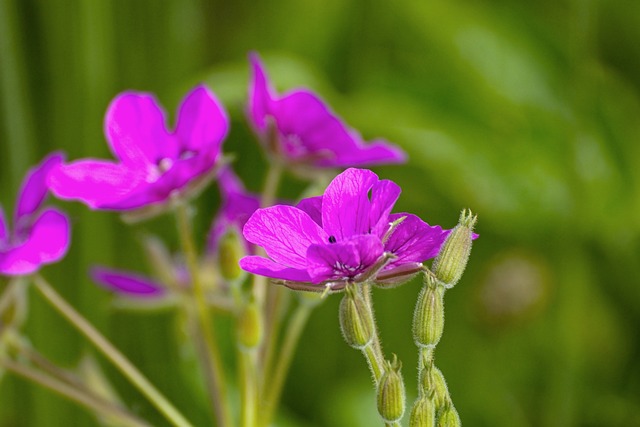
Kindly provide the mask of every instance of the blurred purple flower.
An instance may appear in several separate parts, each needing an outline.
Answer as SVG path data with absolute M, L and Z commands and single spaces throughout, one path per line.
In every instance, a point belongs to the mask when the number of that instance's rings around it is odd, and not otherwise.
M 327 188 L 324 195 L 302 200 L 296 207 L 279 205 L 264 209 L 258 209 L 247 222 L 244 228 L 244 236 L 248 241 L 263 247 L 269 258 L 258 256 L 247 256 L 240 261 L 241 267 L 247 271 L 288 282 L 311 283 L 332 283 L 332 289 L 339 289 L 348 281 L 357 281 L 374 273 L 379 278 L 393 276 L 394 270 L 406 275 L 410 271 L 415 273 L 423 261 L 435 257 L 449 232 L 438 226 L 430 226 L 413 214 L 389 214 L 402 190 L 390 180 L 380 180 L 372 171 L 360 169 L 349 169 L 336 177 Z M 402 217 L 406 218 L 391 231 L 391 223 Z M 284 283 L 294 288 L 291 283 Z M 312 290 L 313 286 L 304 288 Z
M 123 294 L 130 297 L 145 298 L 155 298 L 164 296 L 166 292 L 165 286 L 147 277 L 126 271 L 106 268 L 102 267 L 95 267 L 91 269 L 91 276 L 97 283 L 106 288 L 119 294 Z
M 0 205 L 0 274 L 9 276 L 30 274 L 38 270 L 41 265 L 55 262 L 63 258 L 69 248 L 70 234 L 70 226 L 67 217 L 61 212 L 56 209 L 42 207 L 48 191 L 45 181 L 48 173 L 62 162 L 64 156 L 59 153 L 53 153 L 48 156 L 38 165 L 29 170 L 22 184 L 19 194 L 13 221 L 13 233 L 10 230 L 2 208 Z
M 254 211 L 260 207 L 260 196 L 247 192 L 242 182 L 235 174 L 230 166 L 224 166 L 217 178 L 222 198 L 222 204 L 218 213 L 212 223 L 208 238 L 208 250 L 212 253 L 216 252 L 220 241 L 224 234 L 230 230 L 234 230 L 242 237 L 242 230 L 245 224 Z M 254 254 L 254 246 L 242 238 L 245 244 L 245 249 L 246 253 Z
M 173 194 L 184 194 L 203 185 L 211 177 L 211 173 L 220 156 L 222 142 L 228 131 L 228 120 L 227 115 L 214 96 L 205 86 L 198 86 L 187 95 L 179 109 L 175 131 L 168 131 L 165 122 L 165 115 L 153 96 L 145 93 L 125 92 L 116 97 L 108 108 L 105 120 L 105 134 L 117 161 L 87 159 L 61 165 L 53 170 L 49 176 L 49 185 L 53 193 L 60 198 L 80 200 L 93 209 L 132 210 L 164 202 Z
M 258 55 L 254 53 L 250 55 L 253 71 L 253 79 L 250 91 L 248 116 L 253 127 L 266 149 L 286 159 L 289 163 L 319 167 L 342 167 L 397 163 L 406 162 L 406 154 L 399 148 L 381 139 L 366 144 L 358 133 L 344 124 L 317 95 L 306 89 L 298 89 L 280 96 L 272 89 Z

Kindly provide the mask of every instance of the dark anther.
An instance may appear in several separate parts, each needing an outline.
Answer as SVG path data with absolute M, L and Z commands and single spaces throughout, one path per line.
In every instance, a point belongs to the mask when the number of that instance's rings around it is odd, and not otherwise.
M 333 236 L 329 236 L 329 240 L 328 238 L 329 243 L 334 244 L 332 243 L 336 243 L 336 238 Z

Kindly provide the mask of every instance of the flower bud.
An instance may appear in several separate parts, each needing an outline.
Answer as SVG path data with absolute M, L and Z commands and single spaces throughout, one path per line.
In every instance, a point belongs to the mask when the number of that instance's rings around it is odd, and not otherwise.
M 444 288 L 435 284 L 432 276 L 428 274 L 425 275 L 426 282 L 419 295 L 414 314 L 413 330 L 414 340 L 417 346 L 432 348 L 437 345 L 442 335 L 444 327 L 444 304 L 443 300 Z
M 354 285 L 348 285 L 344 296 L 340 304 L 339 317 L 342 333 L 347 344 L 356 349 L 364 349 L 371 341 L 373 336 L 374 324 L 372 316 L 364 300 L 357 290 Z
M 440 414 L 438 419 L 437 427 L 461 427 L 461 421 L 458 414 L 456 410 L 452 404 L 446 406 Z
M 431 395 L 436 408 L 443 408 L 450 399 L 447 385 L 444 377 L 441 371 L 437 367 L 433 366 L 427 370 L 425 369 L 421 378 L 420 378 L 422 390 Z
M 261 341 L 263 333 L 262 321 L 260 311 L 255 301 L 253 299 L 248 302 L 239 314 L 237 328 L 238 340 L 241 346 L 247 349 L 255 348 Z
M 405 393 L 403 379 L 400 372 L 401 364 L 395 355 L 392 362 L 385 361 L 385 369 L 378 385 L 377 394 L 377 403 L 378 411 L 381 416 L 386 422 L 391 423 L 398 421 L 402 418 L 405 408 Z
M 436 413 L 436 407 L 433 401 L 428 396 L 422 396 L 416 400 L 412 409 L 410 419 L 410 427 L 435 427 Z
M 217 249 L 218 255 L 218 261 L 220 273 L 224 279 L 232 282 L 237 280 L 244 276 L 244 270 L 241 269 L 239 265 L 239 261 L 245 254 L 244 246 L 237 233 L 230 230 L 221 238 Z
M 473 228 L 477 221 L 477 216 L 473 215 L 471 211 L 463 210 L 460 217 L 458 225 L 452 230 L 442 247 L 433 265 L 432 269 L 438 279 L 444 284 L 446 288 L 451 288 L 459 281 L 465 269 L 470 254 L 473 237 Z

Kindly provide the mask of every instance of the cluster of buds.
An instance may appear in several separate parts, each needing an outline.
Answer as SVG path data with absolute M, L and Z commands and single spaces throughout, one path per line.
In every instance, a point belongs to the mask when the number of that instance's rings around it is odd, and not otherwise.
M 444 324 L 444 293 L 458 282 L 464 272 L 470 253 L 474 236 L 473 229 L 478 217 L 466 210 L 461 213 L 459 222 L 449 235 L 433 264 L 432 271 L 425 271 L 424 282 L 414 313 L 413 336 L 420 353 L 419 362 L 419 396 L 411 410 L 410 427 L 457 427 L 461 425 L 459 416 L 451 400 L 443 374 L 433 363 L 434 351 L 443 334 Z

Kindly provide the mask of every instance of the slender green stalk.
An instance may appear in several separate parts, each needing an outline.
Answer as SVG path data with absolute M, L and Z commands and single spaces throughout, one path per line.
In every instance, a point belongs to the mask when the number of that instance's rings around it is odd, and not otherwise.
M 0 365 L 8 371 L 31 381 L 51 390 L 64 397 L 102 416 L 115 419 L 124 427 L 149 427 L 149 424 L 131 414 L 123 408 L 100 398 L 89 392 L 85 389 L 79 389 L 75 388 L 71 385 L 13 361 L 4 359 L 6 360 L 0 360 Z
M 255 350 L 241 349 L 238 350 L 240 362 L 239 364 L 241 379 L 242 414 L 241 421 L 241 427 L 256 427 L 258 422 L 258 390 L 255 359 Z
M 372 300 L 371 297 L 371 285 L 367 283 L 363 283 L 361 286 L 361 292 L 367 308 L 370 312 L 373 323 L 373 338 L 371 344 L 364 349 L 363 352 L 368 361 L 376 382 L 376 387 L 382 374 L 382 368 L 385 358 L 383 354 L 374 313 Z
M 17 292 L 21 286 L 24 286 L 23 279 L 21 276 L 17 276 L 17 277 L 11 280 L 4 291 L 0 297 L 0 314 L 4 312 L 10 306 L 14 299 Z
M 149 381 L 141 372 L 92 325 L 57 293 L 40 275 L 35 275 L 34 280 L 36 288 L 51 305 L 95 346 L 127 378 L 175 427 L 192 427 L 192 425 Z
M 217 346 L 212 321 L 208 307 L 205 292 L 200 277 L 198 258 L 195 246 L 192 239 L 191 221 L 189 217 L 188 206 L 182 202 L 178 202 L 175 209 L 178 231 L 191 279 L 192 287 L 190 302 L 190 317 L 195 317 L 195 321 L 191 322 L 195 340 L 196 349 L 203 372 L 212 407 L 219 427 L 232 426 L 231 413 L 229 409 L 223 367 Z
M 300 303 L 296 308 L 290 320 L 287 325 L 280 353 L 272 375 L 268 377 L 264 385 L 264 400 L 263 409 L 261 415 L 265 425 L 269 424 L 274 415 L 274 412 L 279 402 L 286 377 L 288 373 L 298 342 L 313 309 L 313 305 L 306 303 Z

